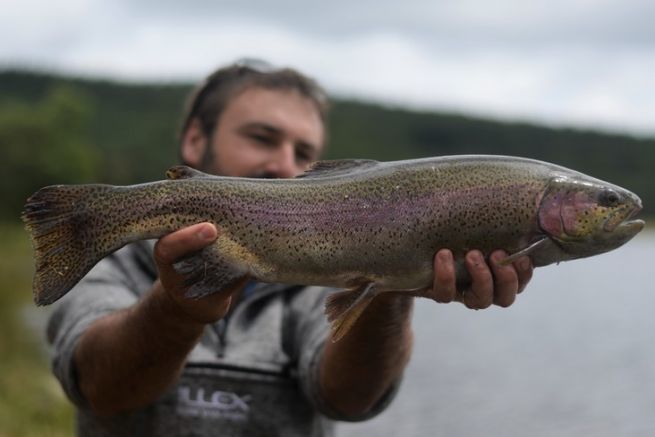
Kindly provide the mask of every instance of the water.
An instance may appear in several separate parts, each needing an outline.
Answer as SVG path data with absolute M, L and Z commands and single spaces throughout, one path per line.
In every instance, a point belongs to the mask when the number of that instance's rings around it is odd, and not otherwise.
M 417 302 L 414 318 L 416 341 L 413 356 L 400 392 L 391 407 L 377 418 L 364 423 L 339 425 L 339 437 L 367 435 L 408 437 L 415 436 L 570 436 L 655 436 L 655 283 L 655 232 L 643 232 L 625 247 L 604 255 L 537 269 L 532 282 L 511 308 L 471 311 L 459 304 L 441 305 L 425 300 Z

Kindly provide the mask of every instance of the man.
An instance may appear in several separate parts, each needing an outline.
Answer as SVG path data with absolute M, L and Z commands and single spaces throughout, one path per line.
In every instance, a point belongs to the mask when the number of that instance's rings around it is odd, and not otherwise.
M 413 298 L 387 292 L 374 300 L 344 338 L 335 343 L 330 342 L 322 305 L 329 290 L 323 288 L 251 283 L 245 277 L 218 293 L 199 300 L 184 299 L 185 286 L 172 266 L 175 261 L 214 242 L 221 230 L 209 223 L 201 223 L 167 235 L 154 244 L 142 242 L 128 246 L 99 263 L 77 287 L 63 299 L 49 323 L 49 337 L 54 346 L 53 369 L 68 394 L 78 407 L 78 433 L 82 435 L 329 435 L 332 431 L 332 420 L 363 420 L 381 412 L 393 397 L 410 356 L 412 341 L 410 322 Z M 289 178 L 304 172 L 324 149 L 326 98 L 315 82 L 290 69 L 263 71 L 239 63 L 215 72 L 193 96 L 181 133 L 180 150 L 183 163 L 210 173 L 231 176 Z M 463 294 L 455 288 L 455 271 L 451 251 L 441 250 L 435 256 L 434 288 L 426 294 L 438 302 L 461 301 L 470 308 L 486 308 L 493 303 L 508 307 L 529 280 L 533 269 L 526 258 L 514 266 L 498 266 L 505 253 L 493 253 L 488 267 L 478 250 L 467 253 L 466 264 L 474 283 Z

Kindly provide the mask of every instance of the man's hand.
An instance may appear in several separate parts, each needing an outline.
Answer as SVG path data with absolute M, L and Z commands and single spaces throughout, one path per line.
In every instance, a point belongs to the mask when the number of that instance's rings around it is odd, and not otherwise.
M 434 257 L 434 279 L 433 288 L 425 296 L 441 303 L 447 303 L 455 300 L 463 303 L 470 309 L 484 309 L 493 304 L 503 307 L 508 307 L 514 302 L 516 295 L 522 291 L 532 277 L 533 269 L 532 263 L 528 257 L 523 257 L 506 266 L 499 265 L 500 261 L 507 257 L 507 253 L 501 250 L 494 251 L 490 257 L 490 266 L 486 263 L 482 253 L 476 250 L 469 251 L 465 257 L 465 265 L 471 277 L 472 281 L 470 288 L 466 290 L 457 290 L 455 264 L 451 250 L 441 249 Z
M 243 287 L 241 281 L 228 289 L 201 299 L 195 300 L 184 298 L 186 288 L 183 284 L 183 278 L 174 271 L 173 264 L 179 259 L 213 243 L 218 235 L 216 227 L 209 223 L 202 223 L 179 230 L 160 239 L 156 245 L 154 253 L 160 276 L 150 292 L 131 307 L 111 313 L 95 321 L 83 334 L 75 350 L 75 362 L 80 390 L 97 415 L 110 415 L 143 407 L 158 397 L 178 378 L 188 355 L 203 333 L 206 324 L 222 318 L 228 311 L 232 295 Z
M 185 297 L 187 287 L 184 286 L 183 279 L 173 268 L 173 264 L 184 257 L 200 250 L 214 242 L 218 236 L 217 228 L 212 223 L 201 223 L 187 227 L 163 237 L 155 244 L 154 256 L 159 272 L 159 281 L 169 298 L 190 321 L 205 324 L 214 322 L 224 317 L 229 309 L 232 297 L 236 293 L 242 289 L 248 277 L 246 277 L 220 292 L 201 299 L 190 299 Z

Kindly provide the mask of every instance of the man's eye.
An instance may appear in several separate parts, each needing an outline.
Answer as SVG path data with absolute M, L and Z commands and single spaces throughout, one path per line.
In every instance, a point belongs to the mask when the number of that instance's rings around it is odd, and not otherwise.
M 272 144 L 274 140 L 270 137 L 265 135 L 253 134 L 249 136 L 254 140 L 259 143 L 268 145 Z
M 308 153 L 304 151 L 296 151 L 296 158 L 298 162 L 302 162 L 305 163 L 313 161 L 313 156 Z

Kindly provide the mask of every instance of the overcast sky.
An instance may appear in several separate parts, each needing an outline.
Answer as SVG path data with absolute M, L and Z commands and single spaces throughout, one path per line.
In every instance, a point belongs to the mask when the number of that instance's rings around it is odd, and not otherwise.
M 427 0 L 379 1 L 334 0 L 327 2 L 284 0 L 271 1 L 161 0 L 0 0 L 0 66 L 50 67 L 64 72 L 131 80 L 199 80 L 219 65 L 244 57 L 260 57 L 277 64 L 294 66 L 316 77 L 333 95 L 348 96 L 423 109 L 452 110 L 469 114 L 571 126 L 596 127 L 655 137 L 655 0 L 551 0 L 547 2 L 519 0 Z

